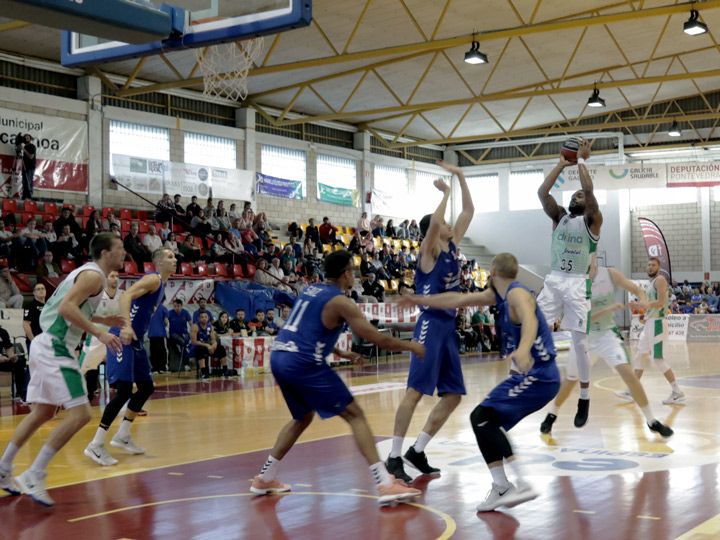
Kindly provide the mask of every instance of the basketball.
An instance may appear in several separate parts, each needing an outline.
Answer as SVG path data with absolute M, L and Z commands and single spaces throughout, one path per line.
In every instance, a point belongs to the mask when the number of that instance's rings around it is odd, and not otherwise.
M 573 163 L 577 161 L 577 154 L 579 147 L 580 141 L 576 138 L 571 138 L 566 141 L 563 145 L 561 151 L 561 155 L 567 160 Z

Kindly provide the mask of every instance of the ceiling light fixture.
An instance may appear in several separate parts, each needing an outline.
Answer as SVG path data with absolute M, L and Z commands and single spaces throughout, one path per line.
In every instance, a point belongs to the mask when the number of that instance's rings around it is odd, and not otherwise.
M 689 19 L 684 23 L 683 28 L 684 33 L 693 36 L 703 34 L 708 32 L 708 26 L 703 22 L 698 20 L 699 14 L 698 10 L 692 9 Z
M 483 64 L 488 63 L 488 56 L 479 50 L 479 42 L 475 40 L 475 34 L 473 34 L 473 39 L 471 47 L 464 55 L 464 62 L 471 64 Z
M 606 106 L 605 100 L 599 96 L 599 90 L 595 85 L 593 92 L 591 96 L 588 100 L 587 107 L 599 108 Z
M 677 120 L 674 120 L 670 129 L 667 134 L 671 137 L 679 137 L 683 134 L 682 133 L 681 129 L 679 128 Z

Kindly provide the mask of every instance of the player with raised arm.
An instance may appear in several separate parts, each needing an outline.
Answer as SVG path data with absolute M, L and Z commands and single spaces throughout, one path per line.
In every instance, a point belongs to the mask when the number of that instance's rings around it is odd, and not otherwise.
M 544 286 L 537 301 L 547 321 L 561 320 L 561 328 L 570 331 L 578 370 L 581 390 L 574 422 L 575 427 L 582 427 L 587 421 L 589 410 L 589 393 L 590 365 L 587 347 L 587 335 L 589 331 L 592 283 L 588 276 L 591 260 L 595 256 L 603 219 L 594 191 L 593 184 L 585 163 L 590 154 L 590 143 L 584 139 L 579 143 L 577 166 L 582 189 L 573 193 L 568 209 L 559 206 L 550 192 L 561 172 L 572 163 L 562 156 L 557 164 L 547 176 L 537 192 L 545 213 L 554 221 L 551 246 L 551 272 L 545 279 Z
M 468 306 L 482 306 L 497 305 L 498 313 L 496 324 L 501 326 L 505 349 L 512 360 L 512 375 L 494 388 L 469 416 L 479 447 L 492 475 L 493 483 L 485 501 L 476 506 L 479 512 L 491 511 L 502 506 L 511 507 L 535 498 L 538 494 L 525 480 L 506 433 L 522 419 L 545 406 L 556 394 L 560 386 L 560 376 L 555 360 L 556 354 L 551 332 L 530 291 L 516 280 L 518 269 L 517 259 L 511 253 L 501 253 L 494 257 L 491 266 L 490 287 L 483 292 L 466 294 L 453 292 L 425 297 L 418 295 L 401 297 L 399 304 L 403 306 L 425 305 L 435 309 L 450 309 Z M 508 480 L 505 470 L 506 463 L 517 476 L 515 486 Z
M 614 320 L 614 312 L 625 309 L 624 305 L 615 301 L 616 288 L 623 289 L 639 297 L 641 302 L 646 302 L 647 298 L 642 288 L 627 278 L 620 272 L 613 268 L 599 267 L 596 260 L 591 263 L 590 276 L 593 282 L 591 305 L 591 327 L 588 339 L 589 352 L 592 357 L 601 357 L 609 367 L 615 369 L 627 386 L 629 395 L 638 405 L 644 415 L 649 429 L 665 437 L 673 436 L 673 430 L 659 421 L 654 415 L 648 401 L 644 388 L 632 370 L 627 353 L 624 347 Z M 577 381 L 577 370 L 572 352 L 568 362 L 567 373 L 560 390 L 540 428 L 541 432 L 547 434 L 551 432 L 553 424 L 557 418 L 558 410 L 569 396 Z
M 384 350 L 409 351 L 421 358 L 424 353 L 424 346 L 414 341 L 403 341 L 380 333 L 364 316 L 353 301 L 344 294 L 355 282 L 353 256 L 349 251 L 341 250 L 328 255 L 324 262 L 326 283 L 311 284 L 304 289 L 272 346 L 271 368 L 293 418 L 280 432 L 276 442 L 260 472 L 253 480 L 250 491 L 258 495 L 288 492 L 292 487 L 277 480 L 277 473 L 280 462 L 311 423 L 316 412 L 323 419 L 340 416 L 350 425 L 358 447 L 368 463 L 379 492 L 379 504 L 385 505 L 416 498 L 421 492 L 406 485 L 389 474 L 377 451 L 374 438 L 363 412 L 342 380 L 326 361 L 326 357 L 333 351 L 342 357 L 354 361 L 360 360 L 359 354 L 335 350 L 336 342 L 346 323 L 359 339 L 374 343 Z
M 412 354 L 405 395 L 396 413 L 391 451 L 386 464 L 391 474 L 407 482 L 412 480 L 404 470 L 404 461 L 423 474 L 440 473 L 439 469 L 430 466 L 424 450 L 461 401 L 461 397 L 466 393 L 459 354 L 459 344 L 455 332 L 456 309 L 435 309 L 420 305 L 421 313 L 414 330 L 414 339 L 426 346 L 426 356 L 422 361 Z M 440 166 L 458 177 L 462 199 L 462 210 L 453 226 L 445 222 L 445 213 L 451 190 L 440 178 L 434 184 L 444 195 L 434 214 L 424 216 L 420 222 L 420 227 L 423 237 L 417 262 L 415 284 L 416 290 L 421 296 L 459 290 L 460 280 L 460 266 L 456 243 L 465 235 L 474 214 L 474 208 L 469 188 L 461 168 L 439 161 Z M 416 440 L 403 456 L 402 445 L 415 409 L 423 395 L 431 396 L 437 391 L 440 399 L 433 408 Z

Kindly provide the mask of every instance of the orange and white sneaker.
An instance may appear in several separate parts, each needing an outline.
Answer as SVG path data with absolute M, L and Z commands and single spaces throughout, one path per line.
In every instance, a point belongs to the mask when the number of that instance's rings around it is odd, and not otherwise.
M 277 480 L 266 481 L 262 479 L 260 475 L 256 475 L 253 480 L 249 491 L 257 495 L 264 495 L 282 493 L 291 492 L 291 486 L 287 484 L 284 484 Z
M 402 502 L 406 502 L 415 498 L 423 493 L 419 490 L 408 486 L 397 478 L 391 485 L 387 486 L 380 485 L 378 489 L 379 493 L 378 505 L 383 506 L 394 505 Z

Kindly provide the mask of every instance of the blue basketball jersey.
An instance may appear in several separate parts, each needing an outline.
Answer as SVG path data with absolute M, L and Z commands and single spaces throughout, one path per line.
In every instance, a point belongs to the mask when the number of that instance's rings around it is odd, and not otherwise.
M 535 365 L 530 369 L 541 369 L 547 365 L 554 364 L 556 354 L 552 334 L 540 309 L 536 304 L 535 313 L 538 320 L 538 326 L 537 335 L 531 350 L 531 354 Z M 509 354 L 516 350 L 521 338 L 521 325 L 515 323 L 511 320 L 506 298 L 510 291 L 516 288 L 528 289 L 518 282 L 512 282 L 508 288 L 504 299 L 497 292 L 495 293 L 498 310 L 498 316 L 495 323 L 500 323 L 505 350 Z
M 165 284 L 161 281 L 160 287 L 154 292 L 142 296 L 134 300 L 131 305 L 130 315 L 131 325 L 139 341 L 142 341 L 149 327 L 153 315 L 157 308 L 162 302 L 164 298 L 165 288 Z
M 452 291 L 458 291 L 460 287 L 460 265 L 457 254 L 457 248 L 453 242 L 449 242 L 448 251 L 441 251 L 431 272 L 426 274 L 421 270 L 420 263 L 420 256 L 418 256 L 415 281 L 416 293 L 422 295 L 432 295 Z M 431 309 L 424 306 L 420 306 L 420 311 L 433 315 L 440 315 L 454 318 L 456 315 L 456 309 Z
M 279 333 L 272 347 L 272 351 L 295 353 L 291 355 L 283 355 L 283 362 L 291 358 L 295 361 L 305 364 L 321 365 L 332 351 L 342 330 L 344 325 L 340 325 L 333 329 L 326 328 L 322 321 L 322 313 L 325 306 L 331 299 L 344 294 L 337 286 L 330 284 L 317 284 L 306 287 L 296 302 L 285 324 Z
M 204 329 L 198 322 L 197 325 L 198 327 L 197 340 L 204 343 L 209 343 L 211 335 L 213 328 L 212 324 L 209 321 Z

